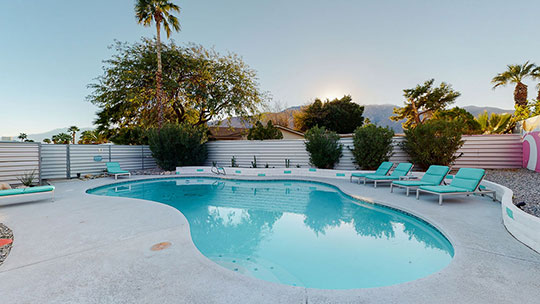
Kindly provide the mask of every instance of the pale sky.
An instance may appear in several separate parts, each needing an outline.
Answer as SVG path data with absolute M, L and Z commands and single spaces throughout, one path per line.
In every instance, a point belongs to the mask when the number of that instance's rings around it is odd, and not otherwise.
M 540 42 L 538 38 L 540 1 L 436 1 L 280 0 L 196 1 L 174 1 L 183 8 L 179 17 L 183 30 L 171 36 L 177 43 L 196 42 L 223 52 L 230 51 L 239 54 L 258 74 L 262 90 L 269 91 L 278 102 L 285 106 L 306 104 L 316 97 L 331 98 L 350 93 L 359 104 L 403 104 L 402 89 L 412 87 L 430 78 L 450 83 L 462 94 L 456 105 L 494 106 L 509 109 L 513 107 L 512 86 L 493 91 L 489 80 L 509 64 L 522 63 L 528 60 L 540 64 Z M 112 52 L 108 47 L 115 40 L 131 42 L 155 35 L 155 30 L 137 25 L 134 15 L 134 0 L 102 0 L 84 1 L 62 0 L 1 0 L 0 35 L 0 135 L 17 135 L 21 132 L 39 133 L 72 125 L 91 127 L 97 109 L 84 98 L 91 92 L 86 86 L 102 73 L 102 60 L 109 58 Z M 529 98 L 535 98 L 535 83 L 529 80 Z

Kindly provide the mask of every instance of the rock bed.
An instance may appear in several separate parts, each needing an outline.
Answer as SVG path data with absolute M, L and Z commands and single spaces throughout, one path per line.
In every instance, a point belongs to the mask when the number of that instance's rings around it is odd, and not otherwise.
M 11 230 L 6 226 L 4 224 L 0 223 L 0 239 L 12 239 L 13 241 L 13 234 Z M 7 257 L 11 249 L 12 245 L 13 244 L 8 244 L 1 247 L 0 248 L 0 265 L 3 265 L 2 264 Z
M 498 170 L 487 170 L 486 179 L 505 186 L 509 188 L 513 191 L 514 197 L 513 201 L 515 205 L 524 201 L 525 205 L 519 208 L 530 214 L 540 217 L 540 173 L 526 169 L 500 169 Z
M 155 168 L 153 169 L 135 170 L 131 171 L 131 174 L 134 175 L 175 175 L 176 172 L 174 171 L 165 171 L 159 168 Z

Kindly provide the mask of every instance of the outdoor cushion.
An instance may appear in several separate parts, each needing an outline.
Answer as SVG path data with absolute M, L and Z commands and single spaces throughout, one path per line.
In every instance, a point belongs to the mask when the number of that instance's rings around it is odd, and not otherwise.
M 433 183 L 427 182 L 420 180 L 403 180 L 401 181 L 394 181 L 393 184 L 396 185 L 404 186 L 409 187 L 423 186 L 434 185 Z
M 121 168 L 118 162 L 108 162 L 106 163 L 107 167 L 107 172 L 112 174 L 116 174 L 129 173 L 129 171 L 123 170 Z
M 48 186 L 50 185 L 46 186 L 41 186 L 25 188 L 14 189 L 4 190 L 0 190 L 0 196 L 18 195 L 23 194 L 27 194 L 45 192 L 53 191 L 56 188 L 53 186 Z
M 469 168 L 461 168 L 454 177 L 450 185 L 456 187 L 464 189 L 467 191 L 475 191 L 478 185 L 481 181 L 485 174 L 485 169 Z
M 444 193 L 463 192 L 471 192 L 466 189 L 449 185 L 443 185 L 441 186 L 420 186 L 419 189 L 424 190 L 425 190 L 437 193 Z
M 352 173 L 351 175 L 355 177 L 365 177 L 373 175 L 386 175 L 391 168 L 392 168 L 393 164 L 392 162 L 382 162 L 376 171 L 371 173 Z
M 410 163 L 399 163 L 390 176 L 395 177 L 400 177 L 405 176 L 408 174 L 412 167 L 412 164 Z
M 440 185 L 440 184 L 448 172 L 449 171 L 449 167 L 447 166 L 431 165 L 428 169 L 423 176 L 421 180 L 422 182 L 426 182 L 433 185 Z
M 399 180 L 400 177 L 399 176 L 395 176 L 379 175 L 370 175 L 366 177 L 372 180 Z

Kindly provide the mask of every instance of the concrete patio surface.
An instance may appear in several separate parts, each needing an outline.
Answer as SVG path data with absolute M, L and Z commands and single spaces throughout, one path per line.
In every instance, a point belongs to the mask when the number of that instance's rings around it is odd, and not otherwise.
M 72 180 L 53 183 L 57 188 L 55 201 L 42 201 L 0 207 L 0 220 L 14 231 L 14 242 L 12 251 L 0 269 L 0 303 L 296 303 L 499 303 L 538 303 L 540 299 L 540 255 L 516 240 L 506 231 L 502 223 L 500 203 L 484 197 L 466 197 L 446 198 L 442 207 L 437 204 L 437 197 L 425 194 L 417 201 L 413 195 L 407 198 L 401 189 L 390 194 L 389 188 L 352 184 L 347 180 L 315 178 L 311 179 L 338 186 L 344 193 L 401 209 L 423 218 L 438 228 L 449 238 L 455 249 L 455 256 L 451 264 L 440 272 L 418 280 L 386 287 L 348 290 L 320 290 L 269 283 L 222 268 L 205 257 L 198 251 L 191 240 L 188 222 L 179 211 L 169 206 L 151 201 L 90 195 L 85 193 L 87 189 L 114 182 L 110 177 L 86 181 Z M 153 245 L 161 242 L 171 242 L 170 247 L 160 251 L 149 250 Z M 145 176 L 130 179 L 150 178 Z

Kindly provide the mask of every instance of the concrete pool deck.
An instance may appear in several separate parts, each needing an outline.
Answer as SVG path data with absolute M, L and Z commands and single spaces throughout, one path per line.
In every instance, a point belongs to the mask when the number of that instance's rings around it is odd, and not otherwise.
M 188 222 L 180 212 L 169 206 L 154 202 L 134 199 L 98 196 L 86 194 L 86 189 L 115 182 L 109 178 L 86 181 L 73 180 L 53 183 L 57 189 L 55 202 L 44 201 L 0 207 L 0 220 L 14 231 L 13 249 L 0 269 L 0 303 L 262 303 L 533 303 L 540 299 L 540 255 L 513 238 L 505 229 L 502 223 L 500 203 L 481 197 L 465 197 L 447 198 L 442 206 L 438 205 L 436 196 L 422 195 L 419 201 L 414 196 L 406 197 L 400 189 L 391 194 L 388 188 L 352 184 L 347 180 L 316 178 L 310 179 L 338 186 L 345 193 L 365 198 L 407 211 L 425 219 L 440 229 L 451 241 L 455 249 L 455 256 L 451 264 L 440 272 L 418 280 L 386 287 L 349 290 L 316 290 L 271 283 L 242 275 L 221 267 L 204 257 L 196 248 L 191 240 Z M 161 242 L 171 242 L 170 247 L 160 251 L 151 251 L 151 246 Z M 143 175 L 129 180 L 151 178 Z

